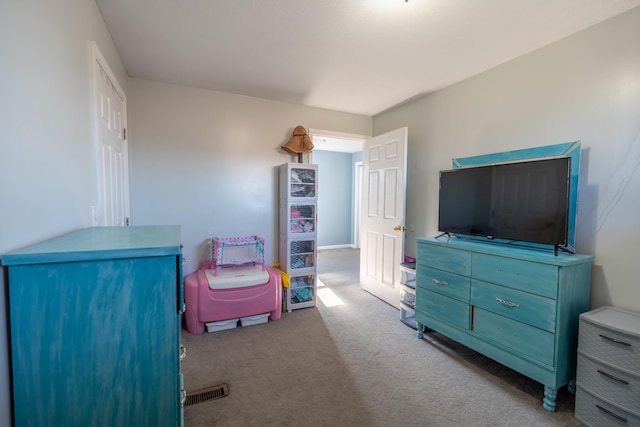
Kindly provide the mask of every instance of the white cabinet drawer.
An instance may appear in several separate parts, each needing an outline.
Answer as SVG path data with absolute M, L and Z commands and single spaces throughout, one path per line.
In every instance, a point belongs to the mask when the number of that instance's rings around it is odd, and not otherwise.
M 605 399 L 615 402 L 620 406 L 630 409 L 635 408 L 640 410 L 640 376 L 621 370 L 615 367 L 593 359 L 579 351 L 578 358 L 577 384 Z
M 610 402 L 599 398 L 595 395 L 578 385 L 576 389 L 575 410 L 575 414 L 576 418 L 588 426 L 592 426 L 613 427 L 617 426 L 634 427 L 640 427 L 640 414 L 625 410 Z
M 640 374 L 640 338 L 588 322 L 583 319 L 580 323 L 579 332 L 579 348 L 582 352 L 611 365 L 615 365 L 621 369 Z

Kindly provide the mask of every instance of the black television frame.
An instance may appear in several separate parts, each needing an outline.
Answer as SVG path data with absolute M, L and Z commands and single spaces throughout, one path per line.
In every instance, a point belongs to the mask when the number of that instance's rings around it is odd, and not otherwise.
M 568 218 L 570 191 L 570 175 L 571 159 L 566 157 L 529 160 L 445 170 L 440 172 L 439 206 L 438 215 L 438 231 L 449 234 L 477 237 L 517 244 L 536 244 L 566 247 L 568 239 Z
M 456 158 L 452 159 L 452 169 L 456 169 L 477 166 L 497 165 L 497 164 L 528 161 L 562 157 L 570 157 L 569 188 L 569 202 L 567 218 L 567 242 L 565 246 L 553 246 L 535 243 L 521 242 L 524 246 L 529 246 L 544 249 L 553 249 L 557 252 L 559 248 L 571 253 L 575 253 L 576 225 L 578 202 L 578 191 L 580 176 L 581 152 L 581 141 L 574 141 L 565 143 L 487 154 L 475 156 Z M 475 238 L 494 243 L 509 243 L 498 240 L 469 236 L 471 238 Z

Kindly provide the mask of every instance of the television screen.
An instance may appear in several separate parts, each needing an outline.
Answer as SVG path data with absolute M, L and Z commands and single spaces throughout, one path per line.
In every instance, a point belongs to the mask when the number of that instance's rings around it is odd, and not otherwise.
M 480 236 L 491 239 L 502 239 L 556 245 L 567 245 L 569 199 L 570 158 L 559 158 L 473 167 L 444 171 L 440 172 L 439 211 L 438 230 L 444 233 Z

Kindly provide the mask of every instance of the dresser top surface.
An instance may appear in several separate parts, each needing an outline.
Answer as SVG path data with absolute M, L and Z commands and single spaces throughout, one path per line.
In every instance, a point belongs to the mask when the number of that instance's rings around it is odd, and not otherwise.
M 569 265 L 590 262 L 595 258 L 591 255 L 579 254 L 574 254 L 563 252 L 559 252 L 556 256 L 552 250 L 498 243 L 478 241 L 470 239 L 443 236 L 441 237 L 420 237 L 415 239 L 418 243 L 422 242 L 450 248 L 465 250 L 473 252 L 514 258 L 555 265 Z
M 640 338 L 640 313 L 637 313 L 610 306 L 605 306 L 579 315 L 581 319 L 597 325 L 635 336 Z
M 180 226 L 133 226 L 131 227 L 92 227 L 83 229 L 50 239 L 3 255 L 1 263 L 5 266 L 46 262 L 61 262 L 77 260 L 78 254 L 82 254 L 80 258 L 84 260 L 90 260 L 131 256 L 134 252 L 146 256 L 156 256 L 180 254 Z

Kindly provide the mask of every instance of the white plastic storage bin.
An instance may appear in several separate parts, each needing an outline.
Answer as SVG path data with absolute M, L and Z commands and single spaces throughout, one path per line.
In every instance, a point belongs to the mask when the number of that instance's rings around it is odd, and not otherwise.
M 415 295 L 416 277 L 415 262 L 403 262 L 400 266 L 400 271 L 401 275 L 400 280 L 401 284 L 400 299 L 400 320 L 407 325 L 414 329 L 417 329 L 415 318 Z
M 405 324 L 409 326 L 414 329 L 417 329 L 415 318 L 415 310 L 402 302 L 400 304 L 400 320 Z
M 415 291 L 404 288 L 403 287 L 400 291 L 400 301 L 408 307 L 413 309 L 415 305 Z
M 269 314 L 270 313 L 266 313 L 262 314 L 250 316 L 240 318 L 240 323 L 242 327 L 250 326 L 254 325 L 263 324 L 268 322 Z
M 281 220 L 280 229 L 283 234 L 285 229 L 291 236 L 310 235 L 315 232 L 316 226 L 316 206 L 314 201 L 310 203 L 289 203 L 285 206 L 283 203 L 282 208 L 287 210 L 289 216 L 281 215 Z
M 290 280 L 290 287 L 286 289 L 287 301 L 286 300 L 287 309 L 294 309 L 315 306 L 316 302 L 316 277 L 314 273 L 310 275 L 296 276 L 292 276 Z
M 317 165 L 313 164 L 288 163 L 280 166 L 280 198 L 290 200 L 295 199 L 299 200 L 304 199 L 317 199 Z
M 282 242 L 286 253 L 282 254 L 281 268 L 282 267 L 291 274 L 302 272 L 307 272 L 311 273 L 315 272 L 316 250 L 316 245 L 315 238 L 301 240 L 299 239 L 290 239 Z
M 401 277 L 400 278 L 400 282 L 405 285 L 411 288 L 415 289 L 416 274 L 415 261 L 411 263 L 401 263 L 400 268 Z
M 239 318 L 235 318 L 226 320 L 205 323 L 208 332 L 215 332 L 232 329 L 236 328 L 238 324 Z

